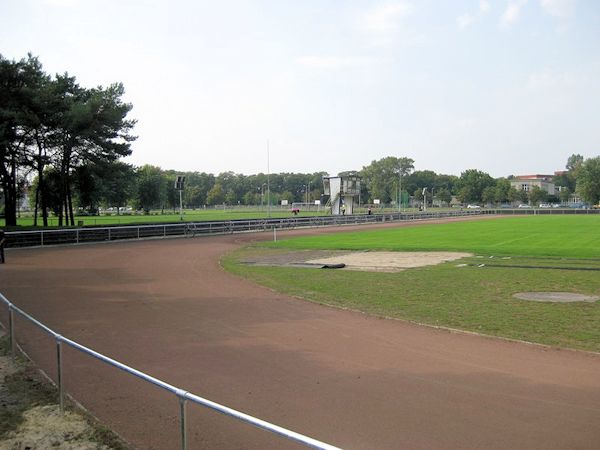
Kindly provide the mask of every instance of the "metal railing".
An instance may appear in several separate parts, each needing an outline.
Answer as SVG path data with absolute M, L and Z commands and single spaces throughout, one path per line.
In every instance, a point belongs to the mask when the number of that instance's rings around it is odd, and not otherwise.
M 4 295 L 0 294 L 0 300 L 8 307 L 8 331 L 10 352 L 14 356 L 16 352 L 17 344 L 15 336 L 15 328 L 14 314 L 16 313 L 41 329 L 55 339 L 56 348 L 56 360 L 57 364 L 56 383 L 58 390 L 60 410 L 64 412 L 65 398 L 62 344 L 64 344 L 78 351 L 154 385 L 174 394 L 179 402 L 181 450 L 188 449 L 186 418 L 186 405 L 188 401 L 259 428 L 312 448 L 328 450 L 339 450 L 339 448 L 307 436 L 257 418 L 204 398 L 172 385 L 113 359 L 84 346 L 57 333 L 10 302 Z
M 69 228 L 6 232 L 7 242 L 6 247 L 28 247 L 101 242 L 155 238 L 163 238 L 181 236 L 194 236 L 277 230 L 310 227 L 319 227 L 388 222 L 389 221 L 408 221 L 487 214 L 492 214 L 492 210 L 466 210 L 462 211 L 452 211 L 397 213 L 326 216 L 313 216 L 299 217 L 218 221 L 184 222 L 169 224 Z

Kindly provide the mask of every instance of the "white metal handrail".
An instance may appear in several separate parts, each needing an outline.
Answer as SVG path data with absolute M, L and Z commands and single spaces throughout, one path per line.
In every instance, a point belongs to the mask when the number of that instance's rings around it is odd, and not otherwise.
M 8 330 L 11 354 L 15 354 L 16 344 L 15 335 L 14 312 L 40 328 L 55 339 L 57 352 L 57 383 L 59 394 L 60 411 L 64 411 L 64 388 L 62 364 L 63 366 L 62 344 L 65 344 L 77 350 L 94 358 L 172 393 L 177 396 L 180 404 L 180 426 L 181 446 L 182 450 L 187 450 L 186 401 L 192 402 L 238 420 L 312 448 L 327 450 L 340 450 L 339 448 L 321 441 L 257 418 L 204 398 L 172 385 L 95 351 L 57 333 L 9 301 L 4 295 L 0 293 L 0 299 L 8 308 Z

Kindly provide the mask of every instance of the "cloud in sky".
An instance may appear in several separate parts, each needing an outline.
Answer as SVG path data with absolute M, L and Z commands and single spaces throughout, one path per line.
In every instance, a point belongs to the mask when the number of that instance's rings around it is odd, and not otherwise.
M 374 58 L 362 57 L 349 57 L 327 56 L 304 56 L 296 59 L 296 62 L 301 65 L 312 67 L 327 69 L 338 69 L 369 65 L 374 62 Z
M 397 29 L 399 20 L 409 15 L 413 12 L 414 8 L 412 4 L 406 1 L 400 1 L 402 2 L 387 3 L 379 6 L 371 10 L 364 15 L 362 23 L 362 28 L 366 31 L 376 33 L 387 33 L 395 31 Z
M 77 6 L 80 4 L 80 0 L 44 0 L 44 3 L 49 6 L 54 7 L 72 7 Z
M 558 71 L 547 69 L 542 69 L 544 70 L 534 72 L 529 75 L 527 85 L 529 89 L 535 90 L 539 90 L 555 88 L 563 88 L 569 86 L 575 86 L 579 77 L 575 73 L 562 71 Z
M 472 15 L 468 14 L 460 15 L 457 19 L 457 23 L 458 27 L 462 29 L 467 27 L 471 25 L 476 21 L 476 17 Z
M 382 4 L 369 10 L 359 18 L 359 28 L 365 33 L 371 36 L 373 45 L 386 45 L 392 43 L 395 35 L 403 29 L 403 20 L 414 13 L 415 8 L 411 2 L 404 0 L 402 1 L 390 2 Z M 404 41 L 410 43 L 414 41 L 418 41 L 415 36 L 407 35 L 402 37 Z
M 521 14 L 521 10 L 523 6 L 527 3 L 527 0 L 510 1 L 501 17 L 500 22 L 501 25 L 506 27 L 511 26 L 516 23 L 519 19 Z
M 456 19 L 457 24 L 460 29 L 466 28 L 470 26 L 476 22 L 490 11 L 491 7 L 489 1 L 485 0 L 481 0 L 479 3 L 479 8 L 476 14 L 467 13 L 460 16 Z
M 415 157 L 419 168 L 454 174 L 473 166 L 497 176 L 562 168 L 568 152 L 594 156 L 600 148 L 596 110 L 600 100 L 600 1 L 546 0 L 465 0 L 458 2 L 399 0 L 357 0 L 350 2 L 268 2 L 257 0 L 230 0 L 226 2 L 138 0 L 1 0 L 0 37 L 3 57 L 21 59 L 31 50 L 49 74 L 69 72 L 85 87 L 122 81 L 127 89 L 125 99 L 134 105 L 131 117 L 138 120 L 133 155 L 126 160 L 134 165 L 152 164 L 168 169 L 247 173 L 266 172 L 265 142 L 269 138 L 271 171 L 298 172 L 357 170 L 372 160 L 391 155 Z M 556 35 L 563 22 L 569 24 L 569 33 Z
M 540 4 L 545 13 L 560 19 L 567 19 L 572 17 L 574 13 L 575 9 L 575 0 L 540 0 Z

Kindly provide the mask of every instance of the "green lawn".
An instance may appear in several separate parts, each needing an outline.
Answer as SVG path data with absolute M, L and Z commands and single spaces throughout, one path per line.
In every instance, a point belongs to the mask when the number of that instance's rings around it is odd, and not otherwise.
M 264 245 L 290 248 L 305 249 L 390 250 L 395 251 L 423 251 L 427 250 L 454 251 L 464 251 L 494 255 L 563 256 L 600 258 L 600 215 L 579 216 L 563 215 L 543 216 L 514 217 L 466 222 L 457 222 L 440 225 L 419 225 L 371 231 L 318 236 L 284 240 Z
M 546 216 L 489 220 L 410 227 L 292 239 L 243 249 L 223 259 L 225 269 L 273 289 L 320 303 L 359 310 L 378 316 L 385 316 L 563 347 L 600 351 L 600 303 L 547 303 L 522 301 L 512 297 L 513 293 L 525 291 L 563 291 L 600 296 L 600 271 L 583 269 L 600 269 L 600 217 L 576 216 Z M 291 248 L 416 250 L 453 250 L 474 252 L 475 256 L 444 264 L 392 273 L 382 273 L 248 265 L 242 264 L 238 261 L 256 253 L 280 252 L 284 247 Z M 490 255 L 511 255 L 510 259 L 489 258 Z M 469 264 L 459 268 L 458 263 Z

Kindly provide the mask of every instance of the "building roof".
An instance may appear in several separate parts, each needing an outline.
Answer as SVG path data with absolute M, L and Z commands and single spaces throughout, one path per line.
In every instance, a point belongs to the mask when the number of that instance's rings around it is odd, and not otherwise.
M 552 181 L 554 175 L 532 174 L 534 175 L 520 175 L 515 177 L 516 180 L 535 180 L 548 181 Z

